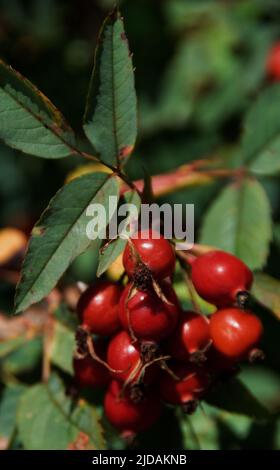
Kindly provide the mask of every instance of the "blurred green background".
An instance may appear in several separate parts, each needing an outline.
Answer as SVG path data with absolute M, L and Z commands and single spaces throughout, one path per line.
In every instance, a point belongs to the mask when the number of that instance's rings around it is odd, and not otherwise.
M 142 176 L 145 165 L 152 174 L 173 168 L 188 161 L 214 154 L 220 155 L 230 151 L 241 131 L 242 115 L 248 104 L 265 85 L 265 57 L 270 46 L 280 35 L 280 3 L 276 0 L 232 1 L 144 0 L 120 1 L 136 69 L 136 85 L 139 101 L 139 123 L 140 129 L 136 154 L 129 165 L 130 174 L 134 177 Z M 98 0 L 21 0 L 0 0 L 0 56 L 36 84 L 62 111 L 82 140 L 81 123 L 98 32 L 107 10 L 114 2 Z M 68 159 L 46 161 L 21 155 L 1 146 L 0 172 L 1 224 L 17 223 L 17 219 L 26 216 L 36 219 L 52 195 L 62 184 L 69 169 L 83 161 Z M 209 191 L 202 190 L 188 196 L 197 203 L 197 217 L 209 200 Z M 277 188 L 271 188 L 275 198 L 274 208 L 277 212 Z
M 237 144 L 241 133 L 244 113 L 262 89 L 269 86 L 265 71 L 266 54 L 271 46 L 280 36 L 280 2 L 276 0 L 215 0 L 125 0 L 120 2 L 135 67 L 139 112 L 139 133 L 136 151 L 127 167 L 131 178 L 142 178 L 145 167 L 151 175 L 170 170 L 192 160 L 217 156 L 223 160 L 225 166 L 229 165 L 238 148 Z M 80 137 L 81 144 L 86 148 L 81 124 L 98 32 L 103 19 L 115 2 L 106 0 L 0 0 L 0 57 L 27 77 L 54 102 Z M 0 144 L 0 227 L 15 226 L 28 233 L 53 194 L 60 188 L 69 172 L 75 167 L 84 163 L 77 158 L 50 161 L 25 155 Z M 257 307 L 259 313 L 264 320 L 266 331 L 265 346 L 267 357 L 265 364 L 243 372 L 244 378 L 259 398 L 264 398 L 270 408 L 280 411 L 280 359 L 278 346 L 280 330 L 279 323 L 272 315 Z M 276 418 L 270 425 L 259 425 L 245 421 L 231 422 L 219 417 L 215 437 L 221 448 L 259 447 L 278 448 L 280 443 L 280 425 Z M 262 179 L 271 203 L 275 230 L 269 258 L 265 271 L 279 279 L 280 224 L 280 188 L 279 177 Z M 168 197 L 168 201 L 194 203 L 197 233 L 203 216 L 223 182 L 216 182 L 204 186 L 182 190 Z M 89 253 L 74 262 L 68 276 L 69 280 L 78 279 L 88 281 L 93 278 L 96 253 Z M 11 312 L 14 287 L 1 281 L 0 311 Z M 212 424 L 207 421 L 202 412 L 195 418 L 206 437 L 206 448 L 215 446 L 212 441 L 207 441 Z M 184 446 L 189 446 L 194 434 L 186 428 Z

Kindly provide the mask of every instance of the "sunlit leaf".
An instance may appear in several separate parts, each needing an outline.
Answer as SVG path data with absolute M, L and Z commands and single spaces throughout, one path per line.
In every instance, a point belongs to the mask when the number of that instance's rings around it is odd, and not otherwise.
M 261 268 L 265 263 L 267 258 L 269 246 L 272 234 L 271 218 L 269 202 L 262 185 L 254 180 L 245 180 L 242 182 L 233 184 L 225 188 L 218 196 L 208 210 L 206 214 L 203 222 L 200 240 L 202 244 L 217 246 L 219 248 L 232 253 L 239 257 L 253 269 Z
M 99 247 L 99 238 L 92 242 L 88 237 L 86 231 L 87 224 L 90 220 L 86 213 L 88 206 L 94 203 L 98 203 L 104 208 L 106 216 L 102 226 L 97 227 L 100 236 L 110 219 L 109 208 L 110 203 L 109 196 L 115 196 L 118 200 L 119 186 L 115 178 L 103 173 L 94 173 L 82 176 L 72 181 L 63 187 L 50 202 L 50 204 L 33 230 L 31 239 L 22 271 L 22 278 L 17 288 L 15 304 L 17 312 L 24 310 L 30 305 L 39 301 L 48 294 L 75 258 L 96 242 Z
M 264 273 L 257 273 L 254 278 L 252 293 L 256 300 L 265 307 L 272 311 L 277 318 L 280 319 L 280 281 Z

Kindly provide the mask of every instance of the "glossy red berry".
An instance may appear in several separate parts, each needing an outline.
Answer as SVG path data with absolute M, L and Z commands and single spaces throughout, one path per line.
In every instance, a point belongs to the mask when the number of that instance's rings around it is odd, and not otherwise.
M 169 277 L 174 273 L 176 258 L 172 247 L 168 240 L 158 233 L 152 230 L 145 230 L 140 232 L 139 232 L 131 238 L 131 242 L 134 246 L 136 252 L 139 256 L 141 260 L 155 278 L 159 280 Z M 128 242 L 123 255 L 123 264 L 126 272 L 131 279 L 137 270 L 138 262 L 137 258 Z
M 182 313 L 179 323 L 174 331 L 168 340 L 168 351 L 173 358 L 182 361 L 193 360 L 194 362 L 206 359 L 205 354 L 204 355 L 211 343 L 209 327 L 209 321 L 207 317 L 192 311 L 187 311 Z
M 168 403 L 176 405 L 183 405 L 187 412 L 191 412 L 195 410 L 196 404 L 198 399 L 201 398 L 206 391 L 209 385 L 209 375 L 201 368 L 181 363 L 177 363 L 172 367 L 172 371 L 179 379 L 178 381 L 167 372 L 163 372 L 159 385 L 162 398 Z
M 146 383 L 150 383 L 157 375 L 158 369 L 156 365 L 147 366 L 143 378 L 142 373 L 143 362 L 142 364 L 140 349 L 138 344 L 133 343 L 129 335 L 126 331 L 121 331 L 110 341 L 107 354 L 107 363 L 112 370 L 111 375 L 116 379 L 122 382 L 128 381 L 132 383 L 136 382 L 141 376 L 145 382 Z
M 279 82 L 280 78 L 280 41 L 273 45 L 273 46 L 270 50 L 267 57 L 267 61 L 266 65 L 267 73 L 271 78 Z
M 126 381 L 133 371 L 135 371 L 138 365 L 141 361 L 139 348 L 133 344 L 128 332 L 122 331 L 112 338 L 109 344 L 107 355 L 107 361 L 110 368 L 119 372 L 111 372 L 112 376 L 117 379 L 122 381 Z M 135 375 L 138 377 L 139 374 Z
M 161 412 L 161 404 L 156 394 L 151 391 L 149 391 L 142 402 L 135 404 L 129 398 L 126 393 L 122 394 L 121 384 L 116 381 L 112 381 L 106 393 L 104 403 L 104 408 L 105 414 L 110 423 L 122 432 L 125 436 L 136 434 L 145 431 L 155 423 L 159 419 Z
M 263 331 L 263 327 L 259 318 L 252 313 L 248 311 L 241 310 L 237 308 L 226 308 L 228 309 L 219 310 L 212 315 L 210 319 L 210 333 L 213 343 L 214 348 L 228 359 L 236 361 L 240 361 L 249 358 L 250 352 L 254 350 L 258 345 L 261 339 Z
M 82 387 L 86 387 L 99 388 L 106 386 L 110 381 L 110 375 L 107 368 L 97 361 L 93 359 L 89 354 L 85 358 L 81 359 L 73 358 L 73 366 L 75 379 L 78 385 Z M 104 360 L 106 359 L 106 344 L 100 341 L 96 341 L 94 347 L 97 356 Z
M 192 281 L 196 290 L 201 297 L 207 301 L 219 307 L 224 307 L 229 306 L 236 302 L 241 294 L 242 295 L 250 289 L 253 279 L 252 271 L 239 259 L 233 255 L 219 250 L 208 252 L 198 257 L 192 262 L 191 273 Z
M 177 297 L 171 285 L 165 282 L 161 287 L 164 295 L 170 304 L 161 300 L 153 290 L 147 291 L 136 290 L 128 301 L 128 296 L 132 286 L 129 284 L 123 292 L 120 302 L 120 318 L 122 326 L 128 331 L 130 326 L 134 334 L 137 338 L 156 342 L 160 341 L 169 335 L 176 325 L 180 309 Z
M 91 333 L 106 336 L 115 333 L 120 328 L 119 313 L 119 302 L 122 291 L 121 285 L 107 281 L 99 281 L 89 287 L 81 296 L 78 303 L 77 309 L 82 325 L 87 327 Z

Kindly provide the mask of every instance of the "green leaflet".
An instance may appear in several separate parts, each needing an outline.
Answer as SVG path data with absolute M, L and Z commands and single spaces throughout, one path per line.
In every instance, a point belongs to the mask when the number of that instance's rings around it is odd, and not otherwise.
M 68 374 L 73 375 L 73 369 L 72 365 L 73 357 L 75 349 L 75 338 L 74 331 L 71 331 L 66 325 L 61 323 L 60 321 L 56 321 L 54 325 L 54 329 L 50 347 L 50 356 L 52 363 L 58 367 L 65 372 L 70 373 Z
M 40 157 L 54 159 L 69 156 L 73 151 L 74 135 L 61 114 L 45 96 L 29 81 L 2 61 L 0 61 L 0 138 L 4 140 L 7 145 L 27 153 Z
M 263 406 L 244 384 L 238 378 L 233 378 L 229 381 L 222 382 L 213 387 L 212 391 L 209 391 L 205 399 L 211 405 L 235 414 L 247 416 L 253 419 L 262 421 L 268 419 L 270 416 L 269 412 L 265 406 Z M 234 400 L 231 398 L 234 397 Z
M 280 281 L 267 274 L 263 273 L 257 273 L 254 277 L 254 281 L 252 289 L 252 293 L 256 300 L 261 304 L 268 309 L 272 311 L 276 318 L 280 319 Z
M 104 173 L 92 173 L 80 177 L 67 184 L 56 194 L 34 228 L 22 271 L 22 277 L 17 289 L 15 303 L 16 312 L 20 312 L 32 304 L 39 301 L 48 294 L 74 259 L 91 245 L 98 248 L 100 242 L 98 238 L 92 241 L 87 237 L 86 228 L 90 219 L 86 214 L 87 207 L 94 202 L 100 204 L 105 208 L 106 218 L 103 226 L 98 227 L 99 235 L 103 232 L 110 219 L 109 208 L 109 196 L 115 196 L 118 200 L 119 190 L 119 185 L 116 178 Z
M 16 416 L 19 400 L 22 394 L 25 390 L 25 386 L 21 385 L 10 385 L 5 388 L 2 395 L 1 399 L 0 408 L 0 450 L 3 450 L 9 448 L 11 442 L 15 431 L 16 425 Z
M 280 108 L 279 104 L 280 100 L 280 86 L 277 84 L 265 90 L 260 96 L 256 102 L 249 111 L 245 119 L 244 126 L 244 134 L 241 142 L 242 146 L 243 158 L 245 162 L 253 173 L 268 175 L 279 173 L 280 169 Z
M 265 263 L 267 258 L 269 246 L 272 234 L 270 206 L 265 192 L 261 184 L 257 181 L 248 179 L 240 183 L 236 183 L 226 187 L 218 196 L 208 210 L 204 218 L 200 240 L 201 243 L 215 246 L 223 250 L 231 252 L 243 260 L 252 269 L 257 269 L 262 267 Z
M 95 57 L 95 63 L 88 94 L 84 120 L 84 130 L 86 134 L 102 161 L 115 166 L 124 164 L 133 149 L 135 143 L 137 132 L 136 94 L 135 92 L 133 67 L 122 19 L 118 12 L 114 11 L 105 21 L 100 34 L 99 43 Z

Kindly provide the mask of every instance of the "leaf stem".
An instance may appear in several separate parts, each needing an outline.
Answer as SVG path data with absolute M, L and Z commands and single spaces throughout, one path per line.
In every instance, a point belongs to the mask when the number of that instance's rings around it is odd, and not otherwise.
M 142 198 L 142 194 L 137 187 L 129 178 L 129 177 L 122 172 L 119 166 L 115 167 L 107 163 L 95 156 L 86 152 L 82 151 L 75 147 L 75 149 L 73 146 L 73 154 L 77 154 L 76 155 L 88 160 L 101 163 L 103 165 L 107 168 L 112 171 L 113 174 L 118 176 L 130 189 L 137 192 L 140 198 Z

